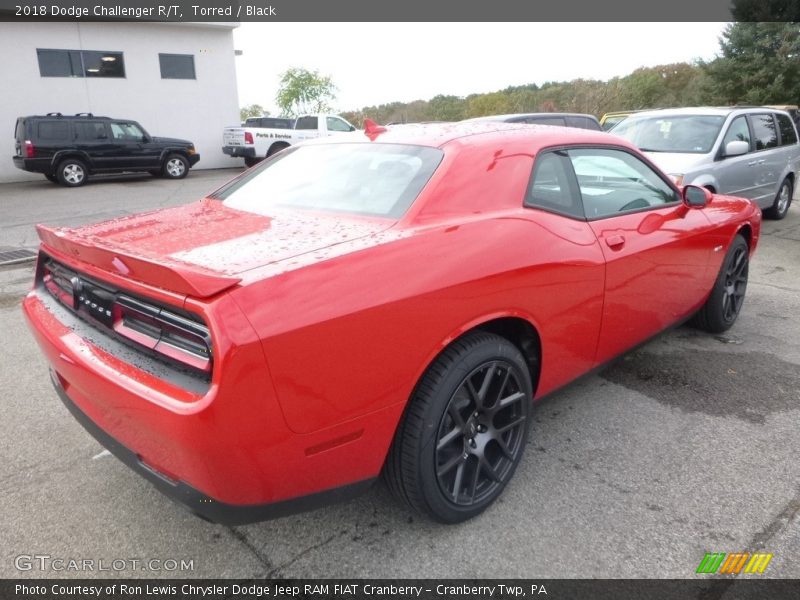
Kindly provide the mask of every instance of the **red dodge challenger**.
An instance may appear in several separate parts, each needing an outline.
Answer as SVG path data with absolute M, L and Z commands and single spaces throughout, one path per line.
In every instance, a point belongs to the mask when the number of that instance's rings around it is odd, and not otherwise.
M 39 227 L 41 245 L 34 285 L 22 308 L 51 367 L 53 385 L 70 412 L 108 449 L 164 492 L 207 519 L 232 525 L 282 515 L 358 493 L 382 474 L 392 491 L 415 510 L 450 524 L 475 516 L 496 500 L 512 477 L 524 450 L 533 402 L 675 324 L 691 318 L 703 329 L 719 333 L 734 324 L 744 299 L 750 258 L 758 242 L 761 214 L 754 203 L 690 186 L 679 188 L 634 147 L 604 133 L 558 127 L 475 123 L 381 128 L 368 124 L 365 137 L 316 141 L 282 151 L 195 203 L 74 229 Z

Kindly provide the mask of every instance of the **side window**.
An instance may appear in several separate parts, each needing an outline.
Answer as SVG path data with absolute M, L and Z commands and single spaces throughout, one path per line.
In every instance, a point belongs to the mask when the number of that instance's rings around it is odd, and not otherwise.
M 298 118 L 294 129 L 313 130 L 318 129 L 318 118 L 315 116 L 307 116 Z
M 621 150 L 594 148 L 595 149 L 569 149 L 568 154 L 576 175 L 586 217 L 592 219 L 618 215 L 625 212 L 662 206 L 679 200 L 677 192 L 669 185 L 649 166 L 633 155 Z
M 41 121 L 38 125 L 38 137 L 40 140 L 55 141 L 67 141 L 69 138 L 69 123 L 66 121 Z
M 752 127 L 753 125 L 753 133 L 755 140 L 756 150 L 762 150 L 777 147 L 778 144 L 776 127 L 771 114 L 756 114 L 750 116 Z
M 525 205 L 531 207 L 537 207 L 583 219 L 584 217 L 579 193 L 575 185 L 568 156 L 564 151 L 543 152 L 536 158 L 533 173 L 525 201 Z
M 334 117 L 327 117 L 326 120 L 327 129 L 330 131 L 343 132 L 350 132 L 350 126 L 345 122 L 341 119 Z
M 531 118 L 527 118 L 524 122 L 528 124 L 533 124 L 555 126 L 566 126 L 565 118 L 561 117 L 533 117 Z
M 139 127 L 132 123 L 120 122 L 113 122 L 110 124 L 112 136 L 115 140 L 122 141 L 141 141 L 143 137 L 144 133 Z
M 733 120 L 723 140 L 722 148 L 724 149 L 730 141 L 744 141 L 751 145 L 751 138 L 746 117 L 744 116 L 739 116 Z
M 95 141 L 107 139 L 107 135 L 104 122 L 79 121 L 74 123 L 76 139 L 80 141 Z
M 601 130 L 601 129 L 597 122 L 587 117 L 577 116 L 571 116 L 566 118 L 567 125 L 571 127 L 581 128 L 593 130 Z
M 791 120 L 787 115 L 780 114 L 776 114 L 781 138 L 781 145 L 785 145 L 796 144 L 798 140 L 796 131 L 794 125 Z

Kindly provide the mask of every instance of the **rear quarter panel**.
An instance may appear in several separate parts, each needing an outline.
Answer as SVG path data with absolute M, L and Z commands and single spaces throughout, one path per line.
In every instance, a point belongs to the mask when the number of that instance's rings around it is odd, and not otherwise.
M 261 274 L 265 277 L 237 290 L 232 294 L 261 337 L 265 356 L 286 421 L 292 431 L 306 433 L 392 406 L 404 406 L 427 366 L 450 341 L 470 328 L 493 318 L 513 316 L 527 320 L 538 330 L 544 349 L 537 397 L 590 369 L 594 357 L 601 316 L 604 273 L 602 251 L 588 224 L 521 206 L 532 163 L 532 154 L 485 151 L 451 167 L 446 177 L 435 178 L 426 189 L 425 210 L 411 210 L 407 222 L 370 240 L 334 246 L 307 259 L 294 259 Z M 486 176 L 475 178 L 476 169 Z

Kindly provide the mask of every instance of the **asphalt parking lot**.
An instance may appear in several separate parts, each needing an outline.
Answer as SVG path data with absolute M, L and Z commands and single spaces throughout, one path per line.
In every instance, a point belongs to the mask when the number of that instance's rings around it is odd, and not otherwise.
M 32 265 L 0 268 L 0 409 L 0 530 L 2 534 L 0 577 L 95 576 L 158 577 L 565 577 L 692 577 L 705 552 L 763 551 L 775 554 L 764 576 L 800 578 L 800 268 L 800 202 L 782 222 L 765 221 L 760 246 L 753 262 L 745 307 L 734 329 L 717 338 L 684 326 L 664 334 L 602 372 L 578 381 L 538 405 L 526 455 L 504 497 L 481 517 L 458 526 L 441 526 L 415 517 L 379 486 L 355 501 L 273 521 L 237 528 L 205 523 L 174 504 L 108 454 L 71 417 L 52 391 L 44 360 L 24 324 L 19 305 L 31 282 Z M 64 189 L 44 181 L 0 186 L 0 246 L 35 246 L 34 223 L 75 225 L 148 209 L 178 204 L 203 195 L 239 171 L 193 171 L 185 181 L 168 181 L 136 176 L 99 181 L 78 189 Z M 111 561 L 132 559 L 191 560 L 193 569 L 180 572 L 125 569 L 89 573 L 17 568 L 19 555 Z

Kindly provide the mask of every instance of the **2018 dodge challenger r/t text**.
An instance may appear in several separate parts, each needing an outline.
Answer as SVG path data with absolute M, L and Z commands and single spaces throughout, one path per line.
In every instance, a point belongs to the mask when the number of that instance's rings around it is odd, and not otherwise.
M 74 229 L 39 227 L 41 246 L 33 288 L 22 308 L 50 365 L 53 384 L 70 412 L 108 449 L 166 493 L 206 519 L 238 524 L 304 509 L 361 491 L 382 474 L 393 493 L 419 512 L 449 524 L 478 515 L 501 494 L 522 458 L 533 402 L 676 323 L 691 318 L 703 329 L 718 333 L 733 325 L 743 304 L 750 258 L 758 242 L 761 215 L 756 203 L 691 186 L 679 188 L 632 145 L 602 132 L 489 122 L 384 128 L 368 123 L 364 136 L 317 140 L 279 152 L 196 203 Z

